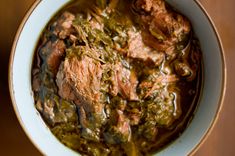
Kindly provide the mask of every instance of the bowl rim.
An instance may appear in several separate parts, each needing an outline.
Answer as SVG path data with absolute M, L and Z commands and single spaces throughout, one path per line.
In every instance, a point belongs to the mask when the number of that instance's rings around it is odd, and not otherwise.
M 30 141 L 38 151 L 44 155 L 46 154 L 37 144 L 34 140 L 32 140 L 30 136 L 28 131 L 27 130 L 19 113 L 15 99 L 14 93 L 15 94 L 13 87 L 13 70 L 12 72 L 13 67 L 13 63 L 15 55 L 16 48 L 22 31 L 23 31 L 24 27 L 27 22 L 29 18 L 33 12 L 42 1 L 43 0 L 35 0 L 35 3 L 34 1 L 26 12 L 16 32 L 13 43 L 10 55 L 8 67 L 8 85 L 11 99 L 14 111 L 19 122 L 21 126 L 21 127 Z
M 209 14 L 203 6 L 199 0 L 191 0 L 194 1 L 206 17 L 210 24 L 212 28 L 216 38 L 219 45 L 221 58 L 222 62 L 222 84 L 220 94 L 219 104 L 216 111 L 215 117 L 213 118 L 209 127 L 200 140 L 196 146 L 190 151 L 188 155 L 194 155 L 198 149 L 202 146 L 207 139 L 211 133 L 217 122 L 223 106 L 224 104 L 225 95 L 226 91 L 227 83 L 227 70 L 226 63 L 225 54 L 221 38 L 215 25 Z M 30 136 L 28 131 L 27 130 L 19 113 L 15 99 L 13 85 L 13 70 L 12 72 L 13 67 L 13 63 L 15 55 L 16 48 L 22 31 L 29 18 L 33 12 L 37 7 L 43 0 L 35 0 L 35 1 L 26 12 L 16 32 L 11 51 L 10 56 L 8 68 L 8 85 L 11 99 L 14 110 L 15 113 L 19 122 L 27 137 L 40 153 L 45 154 L 46 154 Z
M 224 104 L 225 95 L 226 91 L 227 83 L 227 69 L 226 62 L 225 53 L 222 41 L 218 31 L 212 19 L 209 14 L 199 0 L 193 0 L 198 6 L 204 14 L 206 17 L 212 28 L 216 38 L 219 45 L 221 57 L 222 63 L 222 81 L 221 79 L 222 84 L 220 94 L 219 105 L 216 111 L 215 117 L 213 119 L 209 127 L 203 135 L 198 144 L 190 151 L 188 155 L 190 156 L 195 154 L 198 149 L 203 145 L 212 132 L 219 118 L 222 108 Z

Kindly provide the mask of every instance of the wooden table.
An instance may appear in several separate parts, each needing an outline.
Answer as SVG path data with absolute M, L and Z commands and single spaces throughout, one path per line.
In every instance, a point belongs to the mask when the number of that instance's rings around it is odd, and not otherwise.
M 24 14 L 34 1 L 35 0 L 0 0 L 0 55 L 1 61 L 0 70 L 2 73 L 0 77 L 0 154 L 4 156 L 14 156 L 16 155 L 33 156 L 41 155 L 38 151 L 27 138 L 19 124 L 12 107 L 8 89 L 8 61 L 11 47 L 15 32 L 22 19 Z M 200 0 L 201 2 L 208 11 L 216 25 L 222 38 L 227 60 L 228 77 L 227 92 L 223 109 L 219 119 L 213 131 L 207 140 L 195 154 L 197 156 L 205 156 L 209 155 L 214 156 L 222 156 L 220 155 L 230 156 L 235 155 L 235 83 L 235 67 L 233 63 L 235 58 L 235 0 Z

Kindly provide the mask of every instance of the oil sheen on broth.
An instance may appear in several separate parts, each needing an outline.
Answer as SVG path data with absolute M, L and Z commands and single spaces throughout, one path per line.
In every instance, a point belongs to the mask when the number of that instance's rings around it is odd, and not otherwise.
M 187 126 L 195 110 L 201 86 L 201 53 L 199 44 L 192 30 L 192 26 L 187 18 L 176 11 L 163 0 L 76 0 L 62 8 L 51 20 L 42 33 L 36 50 L 32 74 L 32 87 L 34 92 L 35 106 L 54 135 L 65 145 L 83 155 L 103 156 L 108 155 L 125 155 L 132 156 L 153 154 L 165 147 L 179 136 Z

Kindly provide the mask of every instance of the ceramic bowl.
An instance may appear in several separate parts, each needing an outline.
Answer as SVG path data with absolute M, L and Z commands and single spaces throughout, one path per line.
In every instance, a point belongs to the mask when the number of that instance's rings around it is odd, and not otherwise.
M 47 155 L 67 156 L 78 155 L 77 153 L 71 150 L 58 141 L 46 125 L 35 108 L 31 83 L 31 72 L 34 53 L 36 45 L 42 31 L 49 21 L 58 10 L 71 0 L 36 0 L 36 1 L 26 15 L 20 26 L 13 45 L 11 55 L 9 67 L 9 86 L 12 100 L 15 111 L 23 129 L 35 146 L 40 150 L 42 154 Z M 171 5 L 190 19 L 194 30 L 200 42 L 203 54 L 203 87 L 197 110 L 194 117 L 188 127 L 178 139 L 177 139 L 166 148 L 156 154 L 168 156 L 180 155 L 180 156 L 192 154 L 196 151 L 210 133 L 218 117 L 224 97 L 226 85 L 226 70 L 223 50 L 219 36 L 209 16 L 199 2 L 195 0 L 167 0 Z

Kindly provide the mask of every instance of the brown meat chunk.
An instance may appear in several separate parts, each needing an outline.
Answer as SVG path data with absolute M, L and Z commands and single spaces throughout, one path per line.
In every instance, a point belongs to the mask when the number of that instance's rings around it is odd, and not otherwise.
M 117 79 L 119 90 L 119 91 L 123 97 L 128 99 L 132 101 L 136 101 L 139 100 L 138 96 L 136 92 L 136 88 L 138 84 L 138 80 L 135 72 L 133 71 L 131 71 L 125 68 L 119 68 L 119 70 L 117 72 Z
M 80 60 L 76 57 L 74 57 L 70 59 L 65 59 L 64 63 L 61 66 L 59 71 L 57 75 L 57 84 L 59 88 L 59 95 L 64 98 L 70 100 L 78 100 L 80 101 L 76 103 L 79 104 L 84 101 L 95 102 L 100 102 L 100 82 L 102 73 L 101 68 L 101 66 L 99 62 L 94 62 L 94 60 L 93 59 L 86 56 L 85 56 Z M 73 90 L 75 93 L 75 97 L 71 96 L 67 96 L 70 94 L 64 90 L 63 87 L 66 84 L 73 88 Z
M 153 4 L 153 0 L 140 1 L 140 0 L 136 2 L 136 7 L 137 5 L 138 9 L 142 9 L 146 11 L 146 12 L 150 12 L 152 8 Z
M 148 46 L 143 42 L 143 38 L 141 34 L 142 33 L 130 31 L 128 33 L 129 39 L 129 43 L 128 52 L 127 56 L 131 58 L 135 58 L 140 59 L 144 61 L 151 61 L 156 65 L 160 65 L 164 58 L 164 53 L 160 52 L 157 51 Z
M 58 20 L 54 22 L 52 26 L 54 27 L 53 33 L 59 37 L 60 39 L 64 39 L 70 35 L 74 30 L 72 25 L 73 21 L 75 18 L 75 17 L 72 13 L 66 12 L 64 12 L 58 19 Z
M 110 93 L 114 96 L 118 96 L 117 95 L 119 92 L 122 96 L 122 97 L 131 101 L 135 101 L 139 100 L 138 96 L 136 92 L 137 84 L 138 86 L 138 81 L 137 76 L 135 72 L 130 70 L 130 69 L 125 68 L 120 62 L 118 64 L 112 65 L 108 64 L 103 67 L 105 69 L 110 68 L 113 72 L 109 80 L 111 81 Z
M 42 50 L 45 52 L 46 52 L 47 56 L 47 63 L 49 70 L 50 70 L 55 74 L 57 73 L 59 66 L 65 53 L 65 49 L 66 49 L 65 43 L 61 40 L 58 40 L 54 42 L 53 43 L 49 41 Z
M 147 45 L 156 49 L 159 51 L 165 52 L 169 48 L 170 48 L 183 40 L 185 40 L 187 35 L 189 35 L 191 28 L 189 21 L 184 17 L 181 15 L 166 8 L 164 0 L 137 0 L 136 5 L 137 10 L 139 10 L 139 12 L 144 10 L 147 13 L 142 15 L 141 14 L 141 18 L 146 31 L 142 34 L 143 36 L 144 43 L 148 44 Z
M 79 115 L 80 121 L 84 129 L 84 137 L 88 138 L 88 134 L 91 140 L 94 140 L 94 136 L 97 136 L 97 128 L 100 128 L 106 120 L 106 116 L 104 112 L 104 105 L 101 100 L 100 84 L 101 76 L 102 76 L 100 63 L 87 56 L 82 56 L 82 59 L 75 56 L 74 57 L 65 59 L 64 63 L 61 64 L 57 77 L 56 81 L 59 89 L 59 95 L 63 98 L 69 100 L 74 101 L 80 109 L 79 110 Z
M 125 116 L 122 111 L 118 110 L 117 111 L 118 117 L 116 126 L 115 128 L 117 131 L 118 132 L 124 136 L 126 141 L 130 141 L 131 133 L 131 129 L 129 123 L 129 121 Z
M 131 128 L 129 123 L 129 119 L 124 115 L 122 111 L 118 110 L 116 110 L 113 115 L 112 117 L 115 118 L 113 124 L 104 135 L 105 141 L 111 144 L 116 144 L 129 142 L 131 139 Z
M 165 2 L 162 0 L 137 0 L 136 3 L 136 5 L 137 9 L 146 11 L 147 12 L 153 11 L 156 12 L 156 11 L 160 12 L 164 12 L 165 10 Z
M 46 99 L 45 98 L 43 102 L 40 100 L 37 101 L 36 106 L 37 110 L 41 113 L 42 113 L 44 118 L 47 122 L 49 124 L 52 126 L 59 123 L 74 122 L 78 121 L 77 120 L 77 116 L 76 109 L 75 105 L 70 103 L 67 101 L 60 99 L 56 96 L 52 96 L 51 98 Z

